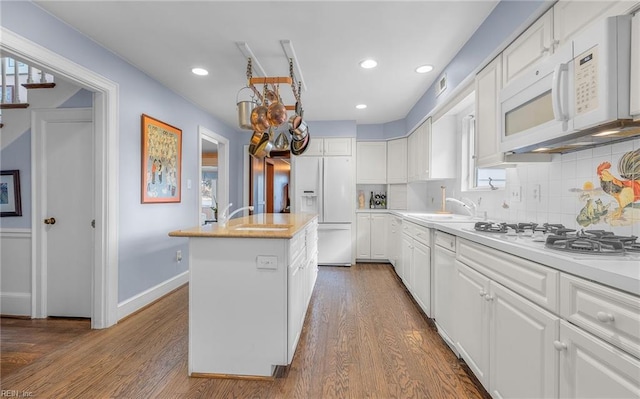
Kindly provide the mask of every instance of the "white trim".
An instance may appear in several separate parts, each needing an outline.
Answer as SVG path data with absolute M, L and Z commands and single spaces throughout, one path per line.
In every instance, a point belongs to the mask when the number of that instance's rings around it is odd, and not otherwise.
M 31 237 L 32 233 L 31 229 L 29 228 L 0 228 L 0 237 L 15 238 L 27 238 Z
M 128 316 L 148 305 L 168 294 L 176 289 L 189 282 L 189 271 L 186 271 L 178 275 L 143 292 L 118 304 L 118 320 Z
M 0 295 L 0 299 L 1 307 L 0 312 L 2 315 L 25 316 L 30 316 L 31 312 L 31 293 L 15 292 L 2 292 Z
M 118 109 L 119 89 L 118 84 L 35 43 L 3 27 L 0 27 L 0 51 L 44 71 L 69 81 L 94 93 L 95 175 L 96 216 L 95 249 L 95 264 L 93 288 L 94 295 L 92 307 L 92 328 L 105 328 L 117 323 L 118 259 L 117 221 L 118 217 L 118 144 L 119 122 Z M 34 244 L 32 251 L 32 262 L 36 259 L 36 249 Z M 33 294 L 32 301 L 34 311 L 37 298 Z
M 212 140 L 218 142 L 218 194 L 217 199 L 218 205 L 218 209 L 225 209 L 229 201 L 229 150 L 230 148 L 229 141 L 226 137 L 219 135 L 208 129 L 202 126 L 198 126 L 198 188 L 198 194 L 196 197 L 198 202 L 196 207 L 197 213 L 197 225 L 200 225 L 201 199 L 201 195 L 200 186 L 202 182 L 202 151 L 201 142 L 202 138 Z

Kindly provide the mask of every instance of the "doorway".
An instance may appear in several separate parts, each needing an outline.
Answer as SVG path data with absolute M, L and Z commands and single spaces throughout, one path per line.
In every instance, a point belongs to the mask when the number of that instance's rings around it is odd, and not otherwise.
M 289 187 L 291 170 L 290 161 L 290 153 L 282 151 L 277 153 L 273 152 L 269 158 L 259 159 L 249 156 L 248 179 L 249 195 L 248 204 L 254 206 L 254 213 L 290 213 L 290 206 Z
M 93 111 L 89 108 L 77 109 L 34 110 L 33 145 L 36 155 L 32 162 L 38 205 L 33 218 L 38 222 L 37 232 L 39 236 L 41 261 L 39 270 L 40 290 L 43 300 L 42 316 L 81 317 L 90 318 L 92 314 L 92 278 L 93 274 L 95 213 L 93 193 L 94 159 Z
M 216 222 L 218 213 L 223 211 L 229 204 L 229 140 L 199 125 L 199 141 L 198 146 L 199 160 L 198 164 L 199 190 L 197 209 L 199 223 L 202 225 Z

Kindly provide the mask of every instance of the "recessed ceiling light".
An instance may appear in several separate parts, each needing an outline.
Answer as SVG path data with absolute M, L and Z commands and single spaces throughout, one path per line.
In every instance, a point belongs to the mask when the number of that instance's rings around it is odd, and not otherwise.
M 356 105 L 356 108 L 359 109 L 363 109 L 367 108 L 367 105 L 365 104 L 360 104 Z
M 429 72 L 433 70 L 433 66 L 429 65 L 423 65 L 416 68 L 416 70 L 417 73 L 425 73 Z
M 196 67 L 192 69 L 192 73 L 193 73 L 200 76 L 204 76 L 208 75 L 209 72 L 205 69 Z
M 377 66 L 377 61 L 376 61 L 372 59 L 367 59 L 360 62 L 360 65 L 362 68 L 369 69 L 373 68 Z

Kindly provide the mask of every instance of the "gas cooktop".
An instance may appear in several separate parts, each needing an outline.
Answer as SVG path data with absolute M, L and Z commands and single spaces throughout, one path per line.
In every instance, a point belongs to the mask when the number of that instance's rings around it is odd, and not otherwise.
M 511 241 L 517 240 L 520 244 L 536 247 L 545 247 L 555 251 L 559 251 L 574 254 L 601 256 L 625 256 L 640 257 L 640 243 L 637 236 L 620 236 L 606 230 L 581 230 L 569 229 L 561 224 L 511 223 L 477 222 L 474 227 L 475 232 L 492 233 L 500 238 Z

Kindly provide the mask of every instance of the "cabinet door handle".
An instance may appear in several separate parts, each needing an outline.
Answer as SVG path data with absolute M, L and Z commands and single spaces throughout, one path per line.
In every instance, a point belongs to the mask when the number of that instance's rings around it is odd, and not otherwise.
M 488 294 L 487 293 L 484 297 L 485 300 L 489 302 L 494 300 L 494 297 L 493 297 Z
M 614 321 L 614 315 L 602 311 L 598 311 L 596 316 L 599 321 L 605 323 Z
M 554 348 L 558 351 L 562 351 L 567 349 L 567 345 L 560 341 L 556 340 L 553 342 Z
M 480 297 L 484 297 L 487 296 L 487 293 L 483 291 L 482 290 L 479 294 Z

